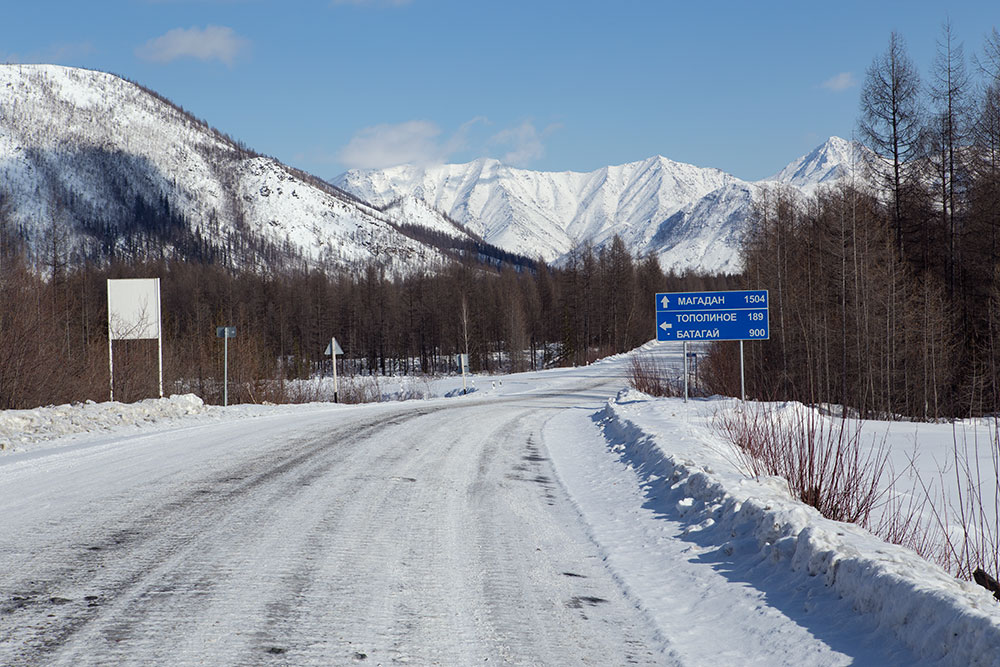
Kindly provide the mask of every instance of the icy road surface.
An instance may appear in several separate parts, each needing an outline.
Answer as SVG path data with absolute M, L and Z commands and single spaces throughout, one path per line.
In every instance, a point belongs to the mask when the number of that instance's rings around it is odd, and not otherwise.
M 189 421 L 117 438 L 102 434 L 74 443 L 0 458 L 0 665 L 64 664 L 342 665 L 346 664 L 697 665 L 736 664 L 782 665 L 909 664 L 921 661 L 869 617 L 859 615 L 814 577 L 807 586 L 757 577 L 734 556 L 717 559 L 718 547 L 694 548 L 681 523 L 647 497 L 632 466 L 624 465 L 599 424 L 608 399 L 624 385 L 624 359 L 579 370 L 506 378 L 506 385 L 461 398 L 351 407 L 317 405 L 283 408 L 238 420 Z
M 12 463 L 2 468 L 3 530 L 0 542 L 0 664 L 348 664 L 362 660 L 370 664 L 658 664 L 661 649 L 649 622 L 621 593 L 564 492 L 555 484 L 539 428 L 549 416 L 583 402 L 593 411 L 607 393 L 408 403 L 357 409 L 337 409 L 180 429 L 123 442 Z

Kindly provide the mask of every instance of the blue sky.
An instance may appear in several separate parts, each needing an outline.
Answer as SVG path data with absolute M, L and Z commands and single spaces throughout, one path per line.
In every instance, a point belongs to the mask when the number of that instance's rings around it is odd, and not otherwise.
M 921 75 L 928 78 L 942 24 L 948 18 L 968 57 L 981 50 L 984 36 L 1000 23 L 1000 6 L 995 2 L 728 2 L 508 0 L 324 0 L 315 2 L 252 0 L 124 0 L 95 3 L 34 1 L 6 5 L 0 28 L 0 62 L 53 63 L 110 71 L 140 82 L 257 150 L 327 179 L 352 166 L 385 166 L 399 162 L 463 162 L 487 155 L 531 169 L 586 171 L 658 155 L 702 166 L 717 167 L 747 180 L 765 178 L 835 134 L 849 139 L 856 122 L 860 87 L 872 58 L 885 50 L 891 31 L 900 32 Z

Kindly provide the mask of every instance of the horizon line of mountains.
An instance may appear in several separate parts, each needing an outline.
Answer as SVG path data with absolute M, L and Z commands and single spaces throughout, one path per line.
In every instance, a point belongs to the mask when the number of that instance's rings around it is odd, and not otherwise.
M 809 194 L 850 174 L 855 150 L 849 142 L 834 136 L 769 179 L 750 183 L 719 170 L 680 163 L 661 156 L 586 172 L 546 172 L 515 168 L 485 157 L 471 163 L 350 170 L 328 182 L 253 151 L 153 91 L 120 77 L 96 71 L 49 65 L 0 65 L 0 221 L 40 254 L 58 242 L 68 261 L 172 257 L 263 269 L 304 264 L 330 270 L 351 269 L 374 259 L 392 274 L 435 269 L 452 258 L 473 253 L 495 263 L 518 256 L 558 264 L 584 243 L 599 249 L 617 235 L 633 255 L 656 254 L 665 270 L 717 273 L 739 273 L 739 243 L 756 191 L 777 182 Z

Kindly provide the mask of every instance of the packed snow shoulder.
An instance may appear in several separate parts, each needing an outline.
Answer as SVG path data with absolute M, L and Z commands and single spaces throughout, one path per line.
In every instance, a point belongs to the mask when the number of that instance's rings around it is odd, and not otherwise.
M 888 544 L 858 526 L 829 520 L 789 495 L 783 479 L 752 479 L 740 470 L 735 456 L 712 434 L 705 419 L 692 419 L 682 428 L 667 428 L 683 410 L 676 400 L 653 399 L 633 390 L 626 390 L 608 402 L 601 419 L 608 440 L 621 444 L 621 457 L 635 468 L 645 484 L 646 494 L 665 506 L 680 503 L 684 506 L 684 519 L 701 539 L 753 563 L 748 567 L 769 569 L 788 582 L 798 580 L 804 588 L 817 579 L 852 605 L 853 610 L 872 617 L 874 626 L 889 630 L 913 652 L 928 662 L 953 665 L 996 665 L 1000 651 L 1000 608 L 989 592 L 972 583 L 960 581 L 906 548 Z

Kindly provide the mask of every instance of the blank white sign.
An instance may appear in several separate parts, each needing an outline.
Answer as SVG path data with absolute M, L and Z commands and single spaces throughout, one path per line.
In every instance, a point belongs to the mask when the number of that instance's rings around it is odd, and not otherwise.
M 111 340 L 136 339 L 157 339 L 160 335 L 160 307 L 159 278 L 151 279 L 108 279 L 109 336 Z

